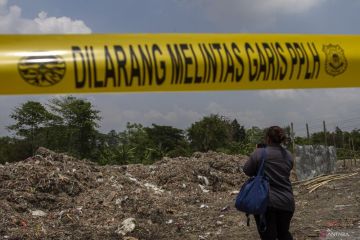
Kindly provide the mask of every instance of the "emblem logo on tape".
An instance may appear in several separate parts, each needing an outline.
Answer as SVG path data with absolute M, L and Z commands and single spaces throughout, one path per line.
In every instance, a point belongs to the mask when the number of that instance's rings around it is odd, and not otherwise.
M 344 51 L 339 45 L 334 45 L 331 44 L 327 45 L 323 45 L 323 51 L 326 55 L 325 67 L 326 73 L 334 77 L 343 73 L 346 71 L 348 63 L 347 62 Z
M 55 55 L 49 55 L 38 53 L 33 56 L 25 57 L 21 58 L 18 67 L 19 72 L 22 78 L 28 83 L 35 86 L 42 87 L 47 87 L 52 86 L 60 82 L 64 78 L 66 70 L 66 64 L 63 58 L 59 56 Z

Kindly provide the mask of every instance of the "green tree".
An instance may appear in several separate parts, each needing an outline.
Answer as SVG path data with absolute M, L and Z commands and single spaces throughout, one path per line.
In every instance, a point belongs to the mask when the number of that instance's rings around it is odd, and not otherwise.
M 15 131 L 16 135 L 22 137 L 26 139 L 30 142 L 32 154 L 33 154 L 36 148 L 39 147 L 40 137 L 37 137 L 41 130 L 48 126 L 49 126 L 50 122 L 56 118 L 53 114 L 49 113 L 43 105 L 39 102 L 31 101 L 28 101 L 19 107 L 16 107 L 9 117 L 17 121 L 12 125 L 7 128 L 12 131 Z
M 324 132 L 315 132 L 311 134 L 311 140 L 312 144 L 319 145 L 324 145 L 325 143 L 325 137 Z
M 189 141 L 190 139 L 190 144 L 193 149 L 197 151 L 204 151 L 215 150 L 226 147 L 231 141 L 232 136 L 231 135 L 231 125 L 228 119 L 223 116 L 215 115 L 214 114 L 205 117 L 199 121 L 192 124 L 188 131 L 187 129 Z
M 253 126 L 252 128 L 246 130 L 246 142 L 254 147 L 259 143 L 264 143 L 265 139 L 264 138 L 265 133 L 263 132 L 266 130 L 261 129 L 258 127 Z
M 0 164 L 5 164 L 3 163 L 10 162 L 19 161 L 25 159 L 30 156 L 31 156 L 32 152 L 32 150 L 30 142 L 25 139 L 19 139 L 8 137 L 0 137 Z
M 62 141 L 67 151 L 76 155 L 79 157 L 83 157 L 92 158 L 92 155 L 96 146 L 97 128 L 99 127 L 98 122 L 101 118 L 98 110 L 94 109 L 94 107 L 89 101 L 71 96 L 67 96 L 62 98 L 55 98 L 51 100 L 49 106 L 52 111 L 60 117 L 60 118 L 57 122 L 55 127 L 62 132 L 61 137 L 63 141 Z
M 169 126 L 163 126 L 152 124 L 152 127 L 145 128 L 149 138 L 157 153 L 159 153 L 158 159 L 164 156 L 176 157 L 177 156 L 184 155 L 182 156 L 188 155 L 189 151 L 188 147 L 188 143 L 186 141 L 183 130 L 179 129 Z
M 244 140 L 240 142 L 236 142 L 234 141 L 229 144 L 228 145 L 225 152 L 231 154 L 239 154 L 248 155 L 252 152 L 253 152 L 256 146 L 256 144 L 265 142 L 264 141 L 264 130 L 259 128 L 260 127 L 252 127 L 252 128 L 244 130 L 246 131 Z
M 334 131 L 335 137 L 335 142 L 337 147 L 345 148 L 344 147 L 344 143 L 343 139 L 344 140 L 343 132 L 337 125 L 335 128 L 335 133 Z
M 246 131 L 243 125 L 242 127 L 235 118 L 231 123 L 231 129 L 232 141 L 239 142 L 243 142 L 245 140 L 246 136 Z
M 160 159 L 164 156 L 169 156 L 171 157 L 188 155 L 189 151 L 187 142 L 186 141 L 182 130 L 168 126 L 162 126 L 154 124 L 150 127 L 144 127 L 140 124 L 132 124 L 128 123 L 126 129 L 118 134 L 114 130 L 107 134 L 106 138 L 107 146 L 102 153 L 100 157 L 100 164 L 126 164 L 137 163 L 150 164 Z
M 360 143 L 360 130 L 358 129 L 354 129 L 351 133 L 351 148 L 355 150 L 356 151 L 360 150 L 359 149 Z
M 305 137 L 296 136 L 294 140 L 297 146 L 298 145 L 307 145 L 309 144 L 307 138 Z
M 119 142 L 119 135 L 115 130 L 111 130 L 107 135 L 106 133 L 105 139 L 106 137 L 106 142 L 109 147 L 113 147 L 118 146 Z
M 132 124 L 128 123 L 126 130 L 120 133 L 120 143 L 118 148 L 123 158 L 122 162 L 127 161 L 127 163 L 151 163 L 151 159 L 152 159 L 155 152 L 154 146 L 153 146 L 145 129 L 141 124 L 135 124 L 137 123 Z

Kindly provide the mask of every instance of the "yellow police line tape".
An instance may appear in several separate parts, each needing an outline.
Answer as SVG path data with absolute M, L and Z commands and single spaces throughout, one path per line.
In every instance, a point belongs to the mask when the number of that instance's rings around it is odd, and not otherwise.
M 309 88 L 360 87 L 360 35 L 304 35 L 260 34 L 154 34 L 100 35 L 0 35 L 0 79 L 1 83 L 0 94 L 76 93 L 99 92 L 128 92 L 173 91 L 232 90 Z

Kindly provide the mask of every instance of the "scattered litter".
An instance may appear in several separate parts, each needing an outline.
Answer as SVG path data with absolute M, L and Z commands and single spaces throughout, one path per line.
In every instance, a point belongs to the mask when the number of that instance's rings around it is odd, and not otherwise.
M 239 192 L 239 190 L 234 190 L 236 191 L 232 191 L 231 190 L 230 195 L 237 195 Z
M 198 178 L 201 182 L 202 183 L 203 183 L 207 186 L 209 186 L 209 181 L 207 177 L 201 176 L 200 175 L 196 177 L 198 177 Z
M 138 238 L 130 237 L 125 237 L 122 239 L 127 240 L 140 240 Z
M 83 207 L 81 206 L 82 207 L 77 207 L 76 209 L 81 215 L 82 213 L 82 211 Z
M 116 232 L 118 234 L 120 234 L 124 236 L 128 233 L 134 231 L 135 227 L 136 227 L 135 223 L 135 219 L 133 218 L 127 218 L 129 219 L 125 219 L 122 223 L 122 227 L 121 225 Z
M 39 210 L 34 210 L 36 211 L 31 211 L 32 216 L 43 217 L 47 215 L 48 214 L 43 211 Z
M 146 183 L 143 185 L 149 189 L 152 189 L 156 194 L 160 194 L 164 192 L 164 190 L 159 188 L 160 187 L 158 187 L 154 185 L 149 183 Z
M 248 158 L 241 156 L 232 156 L 221 153 L 197 153 L 197 157 L 188 157 L 168 158 L 163 161 L 159 161 L 150 166 L 139 164 L 120 166 L 101 166 L 89 161 L 76 159 L 72 157 L 42 149 L 43 153 L 19 162 L 0 165 L 0 239 L 81 239 L 81 235 L 88 239 L 124 239 L 129 240 L 152 239 L 160 240 L 207 239 L 254 239 L 258 236 L 252 219 L 250 228 L 246 227 L 245 215 L 235 209 L 234 202 L 237 191 L 248 178 L 239 168 Z M 360 174 L 355 174 L 349 169 L 329 177 L 324 176 L 306 185 L 302 182 L 294 185 L 296 208 L 292 230 L 295 239 L 306 239 L 315 232 L 333 226 L 332 221 L 336 222 L 336 227 L 358 229 L 359 225 L 358 207 Z M 308 187 L 330 180 L 331 184 L 319 186 L 313 194 L 308 194 Z M 347 176 L 342 180 L 338 179 Z
M 139 183 L 139 181 L 130 174 L 128 173 L 126 173 L 125 176 L 127 176 L 129 180 L 133 181 L 134 182 Z
M 335 210 L 343 210 L 344 208 L 354 206 L 352 204 L 349 204 L 345 205 L 336 205 L 334 206 Z
M 230 208 L 230 206 L 227 206 L 223 208 L 222 207 L 221 212 L 223 212 L 228 211 Z
M 210 232 L 206 232 L 205 235 L 199 235 L 199 240 L 203 240 L 208 239 L 208 237 L 212 234 Z
M 129 197 L 128 196 L 124 196 L 126 197 L 116 199 L 115 202 L 116 205 L 119 205 L 126 201 Z
M 206 187 L 200 184 L 199 185 L 199 186 L 204 193 L 207 193 L 211 190 L 208 190 L 205 188 Z

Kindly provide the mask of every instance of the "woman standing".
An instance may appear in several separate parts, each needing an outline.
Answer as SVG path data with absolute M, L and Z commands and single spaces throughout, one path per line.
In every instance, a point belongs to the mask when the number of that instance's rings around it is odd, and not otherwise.
M 290 181 L 290 173 L 293 167 L 293 160 L 290 152 L 284 149 L 281 145 L 286 139 L 283 129 L 277 126 L 272 126 L 267 130 L 265 138 L 267 144 L 265 149 L 266 153 L 265 166 L 265 176 L 268 176 L 270 187 L 268 208 L 265 214 L 266 227 L 260 226 L 260 216 L 255 215 L 258 231 L 262 240 L 273 240 L 277 239 L 282 240 L 293 240 L 292 236 L 289 230 L 291 220 L 295 209 L 295 205 L 291 182 Z M 251 155 L 247 162 L 245 164 L 243 170 L 248 176 L 255 176 L 259 167 L 260 167 L 262 149 L 257 148 Z

